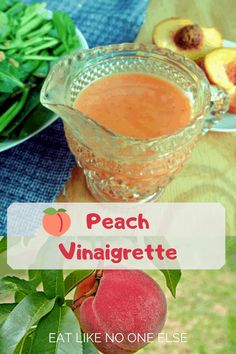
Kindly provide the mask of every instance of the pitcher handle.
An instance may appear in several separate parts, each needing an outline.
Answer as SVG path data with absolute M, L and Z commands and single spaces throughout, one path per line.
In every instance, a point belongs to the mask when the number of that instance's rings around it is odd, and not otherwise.
M 227 92 L 220 88 L 215 86 L 210 86 L 211 94 L 211 103 L 210 107 L 209 116 L 206 120 L 203 129 L 203 134 L 211 130 L 212 126 L 218 121 L 221 119 L 224 114 L 228 111 L 229 107 L 229 96 Z

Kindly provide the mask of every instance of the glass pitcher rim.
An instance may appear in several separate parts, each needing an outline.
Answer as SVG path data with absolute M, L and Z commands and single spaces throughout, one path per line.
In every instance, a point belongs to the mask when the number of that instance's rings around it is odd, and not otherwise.
M 186 68 L 191 73 L 195 74 L 200 82 L 205 85 L 206 94 L 204 97 L 207 104 L 203 104 L 200 113 L 196 115 L 183 127 L 171 133 L 150 138 L 137 138 L 130 136 L 119 134 L 95 121 L 92 117 L 88 116 L 79 110 L 67 105 L 59 103 L 54 104 L 68 109 L 76 113 L 80 114 L 81 117 L 114 138 L 120 140 L 120 139 L 132 143 L 155 143 L 173 138 L 182 134 L 188 130 L 194 128 L 197 121 L 205 116 L 206 112 L 210 107 L 210 85 L 203 71 L 194 61 L 167 48 L 160 48 L 150 43 L 146 44 L 136 42 L 132 43 L 122 43 L 97 46 L 93 48 L 87 48 L 63 57 L 52 67 L 42 87 L 40 95 L 40 100 L 42 104 L 46 103 L 44 97 L 48 80 L 59 66 L 67 60 L 72 60 L 76 57 L 81 59 L 82 62 L 89 58 L 94 58 L 99 61 L 104 56 L 108 55 L 112 58 L 112 54 L 126 52 L 132 52 L 138 56 L 142 54 L 160 56 L 182 66 L 186 71 Z M 141 52 L 134 53 L 138 51 Z

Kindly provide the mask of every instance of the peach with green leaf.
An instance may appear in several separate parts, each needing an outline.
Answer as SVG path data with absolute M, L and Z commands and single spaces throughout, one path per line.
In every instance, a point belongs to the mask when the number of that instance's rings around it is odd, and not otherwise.
M 53 236 L 60 236 L 67 232 L 71 224 L 71 220 L 65 209 L 61 208 L 57 210 L 54 208 L 48 208 L 44 210 L 43 225 L 44 228 L 46 232 Z
M 158 284 L 152 278 L 142 271 L 136 270 L 107 270 L 93 273 L 78 286 L 75 293 L 73 308 L 83 331 L 88 334 L 101 333 L 101 343 L 94 343 L 98 350 L 105 354 L 126 354 L 135 353 L 143 347 L 147 345 L 150 338 L 154 339 L 162 329 L 164 325 L 166 316 L 167 308 L 165 296 Z M 119 333 L 119 340 L 113 335 Z

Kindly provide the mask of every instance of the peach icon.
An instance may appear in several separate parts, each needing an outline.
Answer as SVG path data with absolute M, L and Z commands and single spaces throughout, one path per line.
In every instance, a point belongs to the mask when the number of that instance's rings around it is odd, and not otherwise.
M 67 214 L 65 209 L 60 209 L 56 210 L 55 208 L 48 208 L 44 210 L 45 214 L 43 218 L 43 226 L 46 232 L 51 235 L 54 236 L 60 236 L 66 233 L 69 228 L 71 224 L 71 220 L 69 215 Z

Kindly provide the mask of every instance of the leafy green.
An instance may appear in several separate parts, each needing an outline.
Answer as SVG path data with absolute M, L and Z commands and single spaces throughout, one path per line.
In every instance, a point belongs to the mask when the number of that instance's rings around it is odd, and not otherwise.
M 49 63 L 44 61 L 42 63 L 40 60 L 40 65 L 38 67 L 34 72 L 34 76 L 41 78 L 44 78 L 48 75 L 50 67 Z
M 26 297 L 12 310 L 3 324 L 0 329 L 0 344 L 1 352 L 5 354 L 12 354 L 17 345 L 25 335 L 29 329 L 43 317 L 52 310 L 55 302 L 55 298 L 50 300 L 41 292 L 31 294 Z
M 0 117 L 0 132 L 2 132 L 12 121 L 17 115 L 21 111 L 25 104 L 29 94 L 29 89 L 27 88 L 25 88 L 21 97 L 18 101 L 15 101 L 13 105 Z
M 171 294 L 174 296 L 172 297 L 176 297 L 176 289 L 181 277 L 181 270 L 160 270 L 164 275 L 165 277 L 167 286 L 171 292 Z
M 0 325 L 4 322 L 10 313 L 14 308 L 17 304 L 13 303 L 2 303 L 4 304 L 0 304 Z
M 66 52 L 69 53 L 71 52 L 71 49 L 75 49 L 79 47 L 80 43 L 77 35 L 76 34 L 75 26 L 74 26 L 73 22 L 68 15 L 63 12 L 58 11 L 53 13 L 53 22 L 57 32 L 59 38 L 62 42 L 64 46 Z
M 16 1 L 15 3 L 13 0 L 14 5 L 8 9 L 7 10 L 6 12 L 8 16 L 9 20 L 13 21 L 15 24 L 14 20 L 17 21 L 21 18 L 19 17 L 22 16 L 25 10 L 26 6 L 23 2 Z
M 5 93 L 9 93 L 13 92 L 19 87 L 23 88 L 24 84 L 20 80 L 21 75 L 22 75 L 20 71 L 10 63 L 8 61 L 4 60 L 5 61 L 0 62 L 0 92 Z
M 64 12 L 57 12 L 51 16 L 49 12 L 46 8 L 46 3 L 39 3 L 27 4 L 22 1 L 12 0 L 0 0 L 0 104 L 1 108 L 0 121 L 0 141 L 25 137 L 39 128 L 52 117 L 52 113 L 48 114 L 47 110 L 42 108 L 39 101 L 39 94 L 43 80 L 47 75 L 51 66 L 63 55 L 72 51 L 80 47 L 80 42 L 76 34 L 76 28 L 71 19 Z
M 93 270 L 79 270 L 71 272 L 64 280 L 65 286 L 65 293 L 66 295 L 75 287 L 82 281 L 88 277 L 89 275 L 93 273 Z
M 33 346 L 34 350 L 33 351 L 34 354 L 43 354 L 41 353 L 53 354 L 57 353 L 58 354 L 68 353 L 73 354 L 83 354 L 82 344 L 78 342 L 81 340 L 80 329 L 79 323 L 73 312 L 69 307 L 65 306 L 60 306 L 56 303 L 52 311 L 40 321 L 35 332 Z M 58 335 L 63 336 L 61 340 L 56 341 Z M 70 333 L 70 340 L 67 339 L 66 334 Z M 51 340 L 49 340 L 49 333 L 52 333 Z
M 38 12 L 34 18 L 32 18 L 29 22 L 25 22 L 19 29 L 16 34 L 17 36 L 18 37 L 28 35 L 28 33 L 37 28 L 42 24 L 44 20 L 47 16 L 48 15 L 46 11 L 44 12 Z
M 14 354 L 33 354 L 33 343 L 35 331 L 35 329 L 31 329 L 30 331 L 26 333 L 26 334 L 18 344 L 15 350 L 14 349 Z
M 32 283 L 23 279 L 13 276 L 7 276 L 0 278 L 0 293 L 2 294 L 4 293 L 15 292 L 17 291 L 25 294 L 29 294 L 35 291 L 35 288 Z
M 41 270 L 41 275 L 44 291 L 46 295 L 49 299 L 56 297 L 60 299 L 63 303 L 64 301 L 64 288 L 63 271 L 61 270 Z
M 15 303 L 19 303 L 22 299 L 23 301 L 23 298 L 27 295 L 25 293 L 18 291 L 16 291 L 15 293 L 14 300 L 15 298 Z
M 28 272 L 29 280 L 36 288 L 41 282 L 41 271 L 39 270 L 29 270 Z
M 31 114 L 26 116 L 22 128 L 19 132 L 16 137 L 19 136 L 20 138 L 24 138 L 41 128 L 41 127 L 47 123 L 52 119 L 53 119 L 51 112 L 40 104 L 32 111 L 32 113 Z
M 38 90 L 31 90 L 31 92 L 26 103 L 20 113 L 12 120 L 11 124 L 6 126 L 1 132 L 0 135 L 4 137 L 8 137 L 10 133 L 14 132 L 13 131 L 17 132 L 15 128 L 21 129 L 22 129 L 22 122 L 26 122 L 27 118 L 28 117 L 32 118 L 32 115 L 34 111 L 39 105 L 41 106 L 40 102 L 39 101 L 39 95 L 37 94 Z
M 0 11 L 5 11 L 10 7 L 14 5 L 18 0 L 1 0 L 0 5 Z
M 5 13 L 0 11 L 0 37 L 3 38 L 7 38 L 5 37 L 9 34 L 10 30 L 9 22 L 8 17 Z
M 99 354 L 98 350 L 95 347 L 92 343 L 91 341 L 85 341 L 87 342 L 83 342 L 83 350 L 84 354 Z

